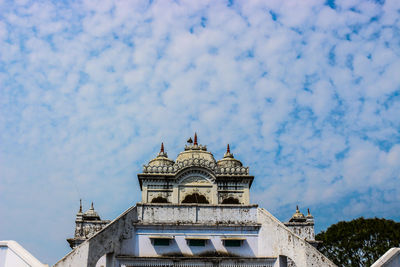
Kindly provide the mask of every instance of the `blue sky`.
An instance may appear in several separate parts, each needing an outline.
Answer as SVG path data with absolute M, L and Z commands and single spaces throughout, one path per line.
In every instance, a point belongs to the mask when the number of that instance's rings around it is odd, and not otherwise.
M 269 210 L 280 220 L 288 220 L 298 204 L 304 213 L 309 206 L 316 219 L 316 230 L 320 231 L 340 220 L 349 220 L 360 216 L 389 218 L 399 221 L 400 191 L 400 0 L 375 1 L 340 0 L 330 1 L 144 1 L 21 1 L 0 1 L 0 239 L 12 239 L 19 242 L 43 262 L 53 264 L 70 250 L 65 238 L 73 236 L 75 214 L 81 197 L 86 210 L 93 200 L 96 209 L 104 219 L 112 219 L 141 199 L 136 175 L 147 162 L 156 155 L 163 140 L 169 156 L 174 159 L 183 148 L 187 138 L 197 131 L 201 143 L 207 145 L 217 159 L 222 157 L 227 143 L 231 143 L 231 151 L 248 166 L 255 179 L 252 190 L 252 201 Z

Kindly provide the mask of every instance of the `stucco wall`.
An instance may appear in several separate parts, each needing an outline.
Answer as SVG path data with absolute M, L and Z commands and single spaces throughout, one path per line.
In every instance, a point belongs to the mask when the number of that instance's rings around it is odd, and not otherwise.
M 258 215 L 259 223 L 262 224 L 259 235 L 259 256 L 276 255 L 285 255 L 294 261 L 297 267 L 324 267 L 322 266 L 330 267 L 337 266 L 303 239 L 289 230 L 288 228 L 265 209 L 260 208 Z
M 120 266 L 115 256 L 122 255 L 129 257 L 156 257 L 180 254 L 191 255 L 198 255 L 205 252 L 228 252 L 244 257 L 265 257 L 280 258 L 275 264 L 280 264 L 284 255 L 293 260 L 297 267 L 325 267 L 336 266 L 302 238 L 292 232 L 282 223 L 265 210 L 259 208 L 255 205 L 244 206 L 238 205 L 202 205 L 146 204 L 138 203 L 136 207 L 131 208 L 90 239 L 84 242 L 54 266 L 94 266 L 101 256 L 108 254 L 108 262 L 115 266 Z M 246 238 L 243 244 L 240 248 L 227 248 L 223 246 L 222 237 L 233 236 Z M 155 247 L 151 242 L 151 236 L 155 235 L 169 236 L 173 238 L 171 245 L 167 247 Z M 205 247 L 189 247 L 185 238 L 192 236 L 209 238 Z

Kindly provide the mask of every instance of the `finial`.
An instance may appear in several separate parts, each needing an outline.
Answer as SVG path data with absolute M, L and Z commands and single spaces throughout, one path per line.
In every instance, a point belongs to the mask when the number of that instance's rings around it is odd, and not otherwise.
M 160 153 L 164 153 L 164 146 L 162 141 L 161 146 Z
M 192 144 L 193 142 L 192 138 L 190 137 L 187 141 L 187 143 Z
M 91 202 L 91 209 L 94 210 L 93 202 Z
M 307 209 L 308 215 L 311 215 L 310 212 L 309 208 Z
M 79 212 L 82 213 L 82 199 L 80 199 L 80 205 Z
M 195 131 L 194 140 L 194 146 L 197 146 L 198 145 L 197 140 L 197 134 Z
M 296 207 L 296 212 L 299 212 L 299 209 L 297 204 Z
M 227 146 L 227 152 L 225 153 L 229 154 L 230 152 L 230 147 L 228 143 Z

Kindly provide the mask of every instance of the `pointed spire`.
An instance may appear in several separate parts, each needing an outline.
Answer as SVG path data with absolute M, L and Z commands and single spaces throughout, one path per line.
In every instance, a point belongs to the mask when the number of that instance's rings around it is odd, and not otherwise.
M 197 146 L 198 145 L 197 138 L 197 134 L 195 131 L 194 140 L 194 146 Z
M 82 213 L 82 199 L 80 199 L 80 204 L 79 213 Z
M 231 145 L 227 144 L 227 149 L 226 153 L 229 154 L 230 152 L 230 146 Z
M 296 207 L 296 213 L 299 213 L 299 208 L 297 204 Z
M 91 202 L 91 209 L 94 210 L 93 202 Z
M 306 215 L 310 216 L 311 215 L 310 212 L 309 207 L 307 210 L 308 214 Z
M 164 153 L 164 146 L 162 141 L 161 146 L 160 153 Z

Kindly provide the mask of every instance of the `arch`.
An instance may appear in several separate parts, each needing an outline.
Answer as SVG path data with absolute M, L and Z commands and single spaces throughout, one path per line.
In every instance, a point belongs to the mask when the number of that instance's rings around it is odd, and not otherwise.
M 236 198 L 233 197 L 229 197 L 224 199 L 223 200 L 221 204 L 241 204 L 239 200 Z
M 179 172 L 176 176 L 176 180 L 178 184 L 184 183 L 183 182 L 187 179 L 193 177 L 200 177 L 208 181 L 209 183 L 214 184 L 216 179 L 215 177 L 208 169 L 199 167 L 192 167 L 192 166 L 184 169 Z
M 157 197 L 152 199 L 151 202 L 152 203 L 169 203 L 168 199 L 161 196 L 159 196 Z
M 192 193 L 194 194 L 187 195 L 182 202 L 183 203 L 192 203 L 205 204 L 209 204 L 209 202 L 204 195 L 203 195 L 196 193 Z

